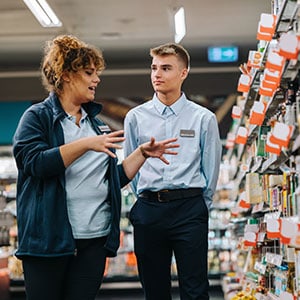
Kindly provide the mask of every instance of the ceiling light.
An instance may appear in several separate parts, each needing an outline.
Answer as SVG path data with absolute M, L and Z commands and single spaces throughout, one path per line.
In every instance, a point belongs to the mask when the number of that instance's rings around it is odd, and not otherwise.
M 180 7 L 177 11 L 174 16 L 175 28 L 175 43 L 179 43 L 185 35 L 186 34 L 185 17 L 184 8 L 182 7 Z
M 61 27 L 62 25 L 61 21 L 58 18 L 54 12 L 46 1 L 47 0 L 23 0 L 24 2 L 28 7 L 43 27 Z

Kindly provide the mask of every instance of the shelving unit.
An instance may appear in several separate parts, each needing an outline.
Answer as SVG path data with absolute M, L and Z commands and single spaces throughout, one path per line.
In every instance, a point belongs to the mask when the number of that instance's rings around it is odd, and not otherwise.
M 241 115 L 233 117 L 231 131 L 228 136 L 236 138 L 234 144 L 227 143 L 228 148 L 223 162 L 232 166 L 233 173 L 228 178 L 228 183 L 231 187 L 230 199 L 232 203 L 230 224 L 239 228 L 232 236 L 236 239 L 237 245 L 236 249 L 241 255 L 240 265 L 223 277 L 223 289 L 226 300 L 258 299 L 263 300 L 273 299 L 300 300 L 300 155 L 299 146 L 300 138 L 299 134 L 300 120 L 300 75 L 299 43 L 295 49 L 291 49 L 291 43 L 284 44 L 284 38 L 296 37 L 299 41 L 300 1 L 284 0 L 286 1 L 272 1 L 272 11 L 269 15 L 269 20 L 275 16 L 275 24 L 269 24 L 268 30 L 259 23 L 258 32 L 265 30 L 271 34 L 271 38 L 263 38 L 258 35 L 258 47 L 255 51 L 260 52 L 261 60 L 259 66 L 253 66 L 249 51 L 249 61 L 241 67 L 241 71 L 246 73 L 251 79 L 248 89 L 237 87 L 242 94 L 238 96 L 237 105 L 242 111 Z M 274 73 L 277 69 L 269 62 L 273 54 L 280 58 L 283 63 L 278 79 L 278 85 L 265 79 L 266 70 Z M 254 113 L 254 107 L 256 103 L 263 104 L 265 109 L 261 111 L 262 121 L 252 118 Z M 238 137 L 240 127 L 246 128 L 247 135 L 244 140 Z M 268 88 L 269 95 L 263 90 Z M 288 129 L 285 133 L 283 128 Z
M 18 274 L 14 273 L 17 269 L 12 260 L 16 244 L 16 212 L 15 205 L 16 187 L 17 169 L 13 160 L 11 151 L 11 147 L 0 147 L 0 291 L 1 299 L 5 300 L 10 298 L 9 294 L 10 290 L 11 280 L 14 276 L 21 277 L 22 273 Z

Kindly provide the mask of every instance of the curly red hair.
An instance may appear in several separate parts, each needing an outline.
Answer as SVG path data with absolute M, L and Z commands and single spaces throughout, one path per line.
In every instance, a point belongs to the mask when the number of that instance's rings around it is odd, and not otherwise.
M 42 78 L 44 87 L 50 92 L 53 91 L 58 93 L 63 90 L 63 81 L 62 77 L 65 72 L 76 72 L 81 69 L 88 67 L 93 63 L 98 73 L 104 70 L 105 66 L 105 62 L 101 51 L 95 47 L 86 43 L 71 35 L 61 35 L 46 43 L 44 50 L 44 56 L 41 67 L 42 71 Z

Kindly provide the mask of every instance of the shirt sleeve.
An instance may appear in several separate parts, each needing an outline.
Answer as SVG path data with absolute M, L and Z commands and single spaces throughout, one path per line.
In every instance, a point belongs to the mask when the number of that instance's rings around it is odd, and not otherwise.
M 135 150 L 138 146 L 138 140 L 137 136 L 138 136 L 137 132 L 138 128 L 136 120 L 131 112 L 129 112 L 126 116 L 124 122 L 124 135 L 125 139 L 123 148 L 124 150 L 124 158 L 125 158 Z M 139 176 L 138 172 L 135 177 L 132 180 L 130 184 L 133 192 L 137 195 L 137 184 Z
M 221 159 L 222 149 L 219 132 L 218 125 L 215 115 L 212 115 L 206 124 L 207 124 L 206 130 L 203 131 L 200 142 L 202 151 L 201 165 L 202 171 L 206 179 L 206 187 L 203 195 L 208 208 L 211 206 L 212 202 L 213 196 L 215 192 L 218 179 Z

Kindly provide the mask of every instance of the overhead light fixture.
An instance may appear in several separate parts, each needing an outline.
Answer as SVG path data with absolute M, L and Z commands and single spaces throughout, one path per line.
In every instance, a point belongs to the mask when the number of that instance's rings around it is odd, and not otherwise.
M 24 2 L 28 7 L 43 27 L 61 27 L 62 25 L 61 21 L 59 19 L 46 1 L 47 0 L 23 0 Z
M 186 34 L 185 15 L 184 8 L 182 7 L 180 7 L 177 11 L 174 16 L 175 28 L 175 43 L 179 43 L 185 35 Z

